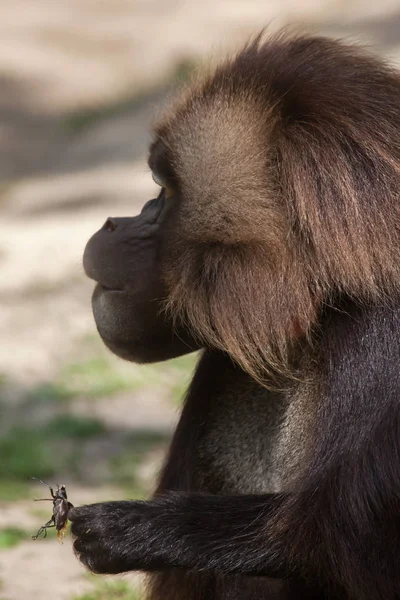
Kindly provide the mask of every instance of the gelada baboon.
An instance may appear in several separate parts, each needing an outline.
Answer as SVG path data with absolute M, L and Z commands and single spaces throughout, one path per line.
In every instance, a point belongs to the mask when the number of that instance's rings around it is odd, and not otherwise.
M 202 351 L 154 498 L 146 502 L 105 502 L 71 510 L 76 553 L 94 573 L 118 573 L 133 570 L 150 571 L 149 597 L 153 600 L 209 600 L 320 599 L 391 600 L 400 596 L 400 73 L 357 47 L 321 37 L 281 34 L 254 41 L 184 93 L 156 128 L 148 162 L 161 192 L 134 218 L 110 218 L 88 243 L 84 259 L 86 273 L 98 283 L 93 296 L 94 315 L 102 340 L 116 354 L 139 363 L 163 360 L 201 347 Z

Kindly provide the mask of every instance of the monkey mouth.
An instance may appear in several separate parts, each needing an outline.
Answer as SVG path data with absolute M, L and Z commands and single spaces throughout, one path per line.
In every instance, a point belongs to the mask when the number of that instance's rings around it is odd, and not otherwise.
M 97 286 L 101 292 L 123 292 L 123 290 L 118 288 L 112 288 L 102 284 L 101 282 L 97 282 L 96 288 Z
M 125 290 L 121 288 L 112 287 L 105 285 L 101 282 L 95 281 L 95 286 L 93 292 L 93 297 L 95 298 L 104 295 L 110 296 L 115 294 L 116 295 L 121 295 L 126 294 Z

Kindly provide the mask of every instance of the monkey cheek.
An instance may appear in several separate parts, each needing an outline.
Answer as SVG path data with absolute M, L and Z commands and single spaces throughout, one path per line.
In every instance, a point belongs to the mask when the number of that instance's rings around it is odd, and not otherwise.
M 132 307 L 128 295 L 122 291 L 112 290 L 108 290 L 97 284 L 92 297 L 92 308 L 95 321 L 98 331 L 105 345 L 115 354 L 127 360 L 133 359 L 132 355 L 132 341 L 133 333 L 129 325 L 132 319 Z

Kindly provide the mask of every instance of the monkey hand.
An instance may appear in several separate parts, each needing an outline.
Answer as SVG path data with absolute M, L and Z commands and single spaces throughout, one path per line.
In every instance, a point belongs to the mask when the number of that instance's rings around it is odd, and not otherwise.
M 81 562 L 93 572 L 101 574 L 114 574 L 134 570 L 152 570 L 163 568 L 164 564 L 162 557 L 163 544 L 162 539 L 165 534 L 161 529 L 163 525 L 162 510 L 157 503 L 137 501 L 120 501 L 116 502 L 108 502 L 76 507 L 70 511 L 69 518 L 72 523 L 71 532 L 74 537 L 74 550 Z

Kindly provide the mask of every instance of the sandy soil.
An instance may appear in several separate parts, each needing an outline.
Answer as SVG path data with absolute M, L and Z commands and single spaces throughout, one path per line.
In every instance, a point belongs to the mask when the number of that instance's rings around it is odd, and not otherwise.
M 40 0 L 16 0 L 0 4 L 0 202 L 2 233 L 0 237 L 0 374 L 5 374 L 16 390 L 24 390 L 41 381 L 50 380 L 86 335 L 94 331 L 89 301 L 92 285 L 82 275 L 81 256 L 87 238 L 110 215 L 134 214 L 155 189 L 145 165 L 149 123 L 164 101 L 166 86 L 181 63 L 200 60 L 211 52 L 214 56 L 236 45 L 269 21 L 273 28 L 292 22 L 304 23 L 319 31 L 363 39 L 395 61 L 400 57 L 400 0 L 339 0 L 116 0 L 101 2 L 97 0 Z M 0 597 L 4 600 L 21 600 L 29 595 L 46 600 L 68 599 L 92 586 L 67 546 L 49 540 L 35 544 L 27 542 L 7 551 L 0 551 Z M 162 400 L 141 401 L 139 410 L 130 412 L 132 428 L 143 423 L 172 426 L 176 417 L 172 408 L 159 410 Z M 28 527 L 37 527 L 37 518 L 29 516 L 28 502 L 0 506 L 0 526 L 24 523 Z M 108 117 L 94 119 L 87 127 L 79 130 L 67 124 L 70 113 L 106 106 Z M 111 410 L 101 403 L 102 417 L 110 422 L 124 419 L 130 399 L 127 393 Z M 98 489 L 92 498 L 89 490 L 77 489 L 73 494 L 85 503 L 103 497 Z M 119 104 L 146 94 L 148 100 L 129 104 L 130 109 L 118 110 Z

